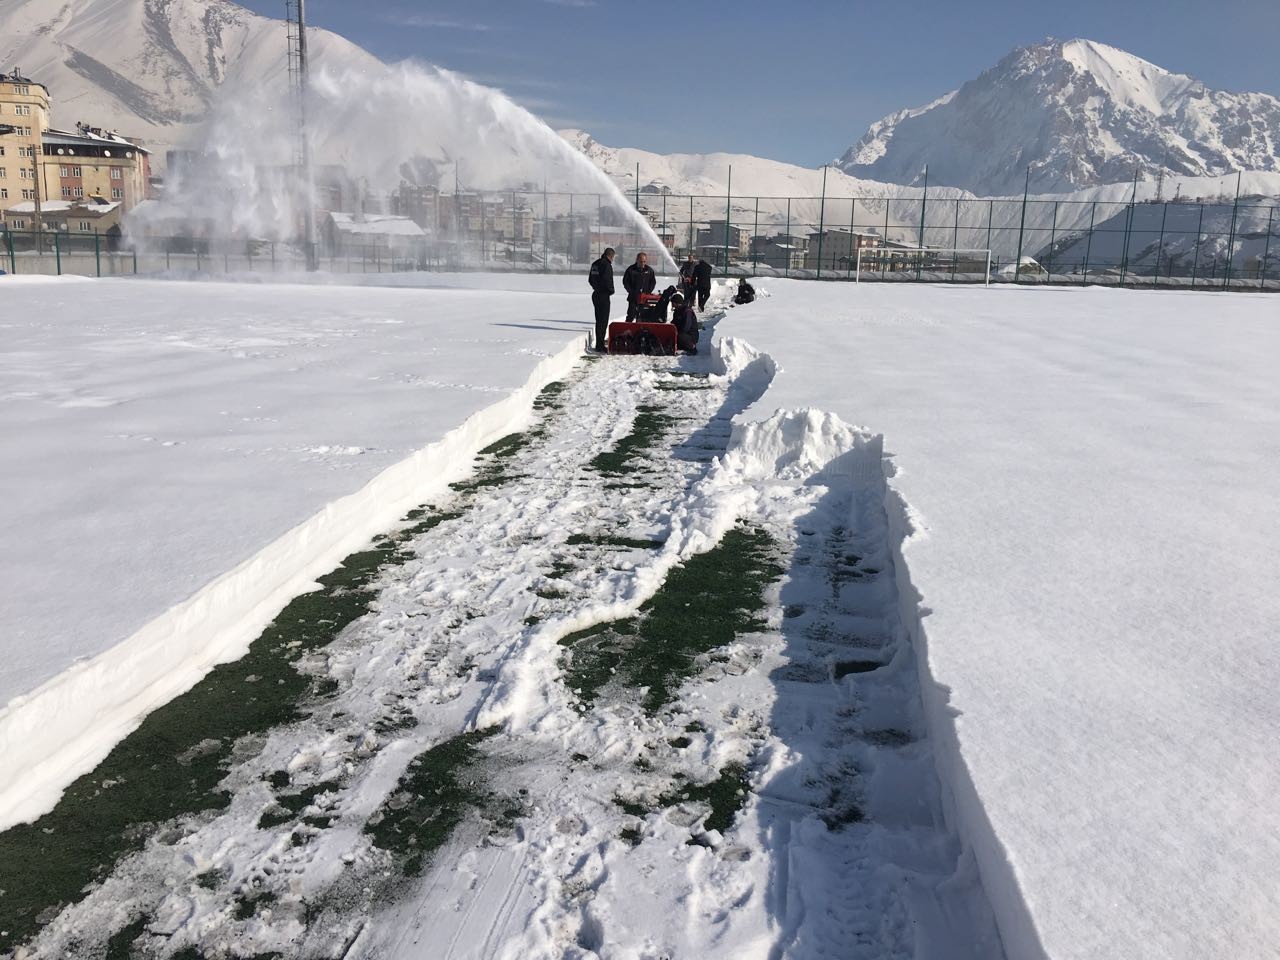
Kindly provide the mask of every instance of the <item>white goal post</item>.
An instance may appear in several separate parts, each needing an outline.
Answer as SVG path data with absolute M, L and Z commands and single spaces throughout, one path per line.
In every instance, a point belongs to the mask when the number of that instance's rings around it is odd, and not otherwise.
M 984 264 L 984 285 L 990 285 L 991 275 L 992 253 L 990 248 L 951 248 L 894 246 L 890 247 L 858 247 L 856 261 L 856 282 L 860 282 L 864 258 L 874 264 L 884 265 L 877 272 L 884 272 L 884 266 L 891 272 L 921 271 L 958 273 L 957 268 L 962 261 L 969 261 L 975 265 L 980 261 Z

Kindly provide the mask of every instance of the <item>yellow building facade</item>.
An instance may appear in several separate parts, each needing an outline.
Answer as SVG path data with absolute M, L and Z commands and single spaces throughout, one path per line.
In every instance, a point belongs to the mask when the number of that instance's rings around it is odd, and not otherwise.
M 56 130 L 50 127 L 51 99 L 46 86 L 15 71 L 0 75 L 0 219 L 13 230 L 32 229 L 38 219 L 31 211 L 53 201 L 68 207 L 76 204 L 102 206 L 101 200 L 117 206 L 121 215 L 148 197 L 151 170 L 148 151 L 137 143 L 101 129 L 79 124 L 75 131 Z
M 40 186 L 40 169 L 43 158 L 43 137 L 50 124 L 50 100 L 48 90 L 41 84 L 14 72 L 8 75 L 0 75 L 0 211 L 24 201 L 45 199 Z

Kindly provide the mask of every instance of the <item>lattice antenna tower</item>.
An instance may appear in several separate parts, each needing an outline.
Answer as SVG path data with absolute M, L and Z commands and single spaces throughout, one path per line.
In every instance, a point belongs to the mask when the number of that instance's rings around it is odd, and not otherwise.
M 306 0 L 285 0 L 288 44 L 287 49 L 288 74 L 295 126 L 295 163 L 303 205 L 303 242 L 308 270 L 317 270 L 313 193 L 313 184 L 307 116 L 308 96 L 308 62 L 305 5 Z

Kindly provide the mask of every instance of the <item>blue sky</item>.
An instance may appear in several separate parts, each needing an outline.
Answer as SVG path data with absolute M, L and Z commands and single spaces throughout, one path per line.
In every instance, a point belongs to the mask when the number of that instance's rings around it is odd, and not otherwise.
M 1044 3 L 1027 0 L 884 2 L 825 0 L 624 3 L 619 0 L 362 0 L 307 0 L 310 23 L 341 33 L 387 61 L 415 58 L 463 72 L 474 79 L 500 87 L 555 126 L 580 126 L 608 145 L 640 147 L 658 152 L 739 152 L 814 166 L 833 158 L 861 136 L 868 124 L 896 109 L 924 104 L 991 66 L 1015 46 L 1052 37 L 1085 37 L 1119 46 L 1167 68 L 1197 76 L 1213 87 L 1280 93 L 1280 0 L 1066 0 Z M 285 0 L 238 0 L 257 12 L 282 17 Z

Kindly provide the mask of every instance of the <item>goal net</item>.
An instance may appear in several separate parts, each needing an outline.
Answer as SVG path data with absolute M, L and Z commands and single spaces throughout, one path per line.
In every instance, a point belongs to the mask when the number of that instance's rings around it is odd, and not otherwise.
M 990 284 L 992 255 L 990 248 L 955 248 L 885 246 L 881 247 L 859 247 L 856 259 L 856 279 L 860 282 L 865 272 L 870 279 L 917 279 L 942 280 L 953 279 L 974 282 L 974 278 L 981 277 L 984 284 Z

